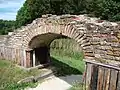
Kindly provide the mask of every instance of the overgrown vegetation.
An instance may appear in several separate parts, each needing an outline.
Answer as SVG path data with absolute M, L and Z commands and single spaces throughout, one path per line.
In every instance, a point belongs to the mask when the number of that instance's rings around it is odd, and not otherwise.
M 44 14 L 56 14 L 54 15 L 69 14 L 67 13 L 72 14 L 78 14 L 82 11 L 84 10 L 85 6 L 85 4 L 83 4 L 85 0 L 26 0 L 23 6 L 18 12 L 18 13 L 16 17 L 17 22 L 19 26 L 24 25 L 28 23 L 30 23 L 35 19 L 42 16 Z
M 29 71 L 24 70 L 17 67 L 13 64 L 13 62 L 8 61 L 4 60 L 0 60 L 0 90 L 20 90 L 28 86 L 32 86 L 36 85 L 32 83 L 27 83 L 17 84 L 18 81 L 25 78 L 26 77 L 37 75 L 41 73 L 41 71 L 36 69 Z
M 58 39 L 52 42 L 54 43 L 51 44 L 51 48 L 50 52 L 51 50 L 52 62 L 52 66 L 54 66 L 56 71 L 57 71 L 57 75 L 60 76 L 66 75 L 77 74 L 82 74 L 84 72 L 85 64 L 83 60 L 83 54 L 79 46 L 74 40 L 70 39 Z

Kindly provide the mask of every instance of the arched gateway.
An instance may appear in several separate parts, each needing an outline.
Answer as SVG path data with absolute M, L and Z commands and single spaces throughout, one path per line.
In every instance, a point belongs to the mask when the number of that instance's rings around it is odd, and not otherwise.
M 0 58 L 4 59 L 13 60 L 19 64 L 20 65 L 26 67 L 31 67 L 39 64 L 43 64 L 49 62 L 50 57 L 49 46 L 52 41 L 57 38 L 63 38 L 68 37 L 74 39 L 81 46 L 84 53 L 84 59 L 87 60 L 93 60 L 97 62 L 106 63 L 113 64 L 111 63 L 118 64 L 119 64 L 120 58 L 120 28 L 118 23 L 114 23 L 101 20 L 100 20 L 96 18 L 87 17 L 86 15 L 64 15 L 60 16 L 52 15 L 43 15 L 43 17 L 35 20 L 32 23 L 20 28 L 16 30 L 10 35 L 6 38 L 0 46 Z

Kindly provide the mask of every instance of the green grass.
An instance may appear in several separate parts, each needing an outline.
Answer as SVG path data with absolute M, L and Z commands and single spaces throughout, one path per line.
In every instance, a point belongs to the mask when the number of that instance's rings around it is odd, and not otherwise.
M 68 57 L 72 59 L 78 60 L 81 61 L 83 60 L 83 53 L 80 51 L 76 51 L 68 49 L 51 49 L 51 54 L 55 56 L 57 56 L 66 57 L 64 58 Z
M 66 69 L 69 70 L 69 68 L 71 69 L 71 68 L 73 68 L 77 70 L 80 72 L 81 75 L 84 72 L 85 64 L 84 61 L 78 60 L 73 58 L 65 57 L 66 56 L 62 57 L 62 56 L 55 56 L 55 55 L 52 55 L 52 57 L 54 57 L 54 59 L 52 59 L 52 62 L 55 63 L 56 65 L 59 65 L 59 63 L 67 66 L 70 66 L 68 68 L 65 68 L 65 66 L 60 65 L 60 68 Z M 55 60 L 58 60 L 58 64 L 55 62 Z M 72 71 L 71 74 L 72 74 Z M 71 68 L 70 67 L 71 67 Z M 73 74 L 74 74 L 74 73 Z
M 32 83 L 27 83 L 15 84 L 16 83 L 10 84 L 6 84 L 7 86 L 3 88 L 0 89 L 1 90 L 23 90 L 28 87 L 32 87 L 33 88 L 37 86 L 37 83 L 34 83 L 30 82 Z
M 9 66 L 10 62 L 9 62 L 5 60 L 0 60 L 0 68 L 4 68 Z
M 15 66 L 12 62 L 5 60 L 0 60 L 0 90 L 21 90 L 21 89 L 26 87 L 29 86 L 33 86 L 32 83 L 17 84 L 18 81 L 27 77 L 36 75 L 40 74 L 41 71 L 36 69 L 30 71 L 26 71 Z
M 52 66 L 56 68 L 55 69 L 57 73 L 57 75 L 61 76 L 75 74 L 81 74 L 83 73 L 85 68 L 85 64 L 83 60 L 83 56 L 84 56 L 79 46 L 74 40 L 68 39 L 58 39 L 54 41 L 53 41 L 51 45 L 50 51 L 52 59 Z
M 77 52 L 74 54 L 69 53 L 71 52 L 66 53 L 63 51 L 62 50 L 60 54 L 60 50 L 58 54 L 57 49 L 56 51 L 52 51 L 51 53 L 52 59 L 52 66 L 54 66 L 58 76 L 62 76 L 76 74 L 83 74 L 85 68 L 85 64 L 83 60 L 83 56 L 82 53 L 77 53 Z M 76 56 L 78 57 L 75 57 Z
M 83 60 L 83 54 L 80 52 L 72 52 L 73 53 L 75 54 L 71 54 L 71 52 L 70 52 L 66 52 L 65 50 L 65 52 L 61 50 L 62 51 L 57 52 L 57 49 L 56 51 L 52 51 L 51 53 L 52 59 L 52 66 L 54 66 L 57 73 L 55 74 L 58 76 L 63 76 L 70 75 L 75 74 L 73 75 L 78 74 L 76 75 L 80 74 L 82 75 L 85 69 L 85 62 Z M 85 90 L 85 85 L 82 83 L 77 82 L 73 84 L 72 88 L 68 89 L 71 90 Z M 78 57 L 75 57 L 76 56 Z
M 75 83 L 72 88 L 68 89 L 71 90 L 86 90 L 85 87 L 85 85 L 81 83 Z
M 76 75 L 82 75 L 85 70 L 85 62 L 83 60 L 84 56 L 81 50 L 79 45 L 73 40 L 69 39 L 60 39 L 53 41 L 53 43 L 51 45 L 51 47 L 54 47 L 50 49 L 51 56 L 52 58 L 51 57 L 52 61 L 51 59 L 52 63 L 53 68 L 54 66 L 53 70 L 55 70 L 56 74 L 54 75 L 59 76 L 63 76 L 75 74 L 74 75 L 78 74 Z M 81 83 L 77 83 L 79 82 L 75 83 L 74 83 L 73 87 L 68 90 L 85 90 L 85 85 L 84 85 Z

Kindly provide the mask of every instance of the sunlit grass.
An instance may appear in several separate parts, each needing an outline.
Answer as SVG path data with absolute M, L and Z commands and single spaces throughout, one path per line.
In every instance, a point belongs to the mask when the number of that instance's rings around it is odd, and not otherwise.
M 35 69 L 30 71 L 27 71 L 19 68 L 14 65 L 16 64 L 12 64 L 14 63 L 6 60 L 0 60 L 0 90 L 21 90 L 19 89 L 25 87 L 29 85 L 31 86 L 32 84 L 31 83 L 17 84 L 18 81 L 27 77 L 36 75 L 40 74 L 40 70 Z
M 68 89 L 69 90 L 86 90 L 85 87 L 85 85 L 81 83 L 75 83 L 72 88 Z
M 77 74 L 81 74 L 83 73 L 85 68 L 85 64 L 83 60 L 84 57 L 82 56 L 84 56 L 81 50 L 79 45 L 74 40 L 70 39 L 58 39 L 54 41 L 53 41 L 51 45 L 50 52 L 52 59 L 52 66 L 54 66 L 57 71 L 58 75 L 66 75 Z
M 52 55 L 53 58 L 54 56 L 54 59 L 52 59 L 52 66 L 55 66 L 57 71 L 58 72 L 60 72 L 57 74 L 62 75 L 68 75 L 77 74 L 81 74 L 81 76 L 84 71 L 85 63 L 82 61 L 72 58 L 67 57 L 63 56 L 65 57 Z

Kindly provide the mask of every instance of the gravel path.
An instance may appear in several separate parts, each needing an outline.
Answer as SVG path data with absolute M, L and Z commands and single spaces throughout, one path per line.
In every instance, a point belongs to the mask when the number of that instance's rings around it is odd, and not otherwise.
M 62 77 L 58 77 L 52 76 L 48 78 L 43 82 L 36 87 L 37 88 L 31 88 L 25 90 L 67 90 L 72 87 L 72 85 L 76 82 L 81 82 L 82 80 L 82 76 L 80 75 L 72 75 L 70 76 Z

